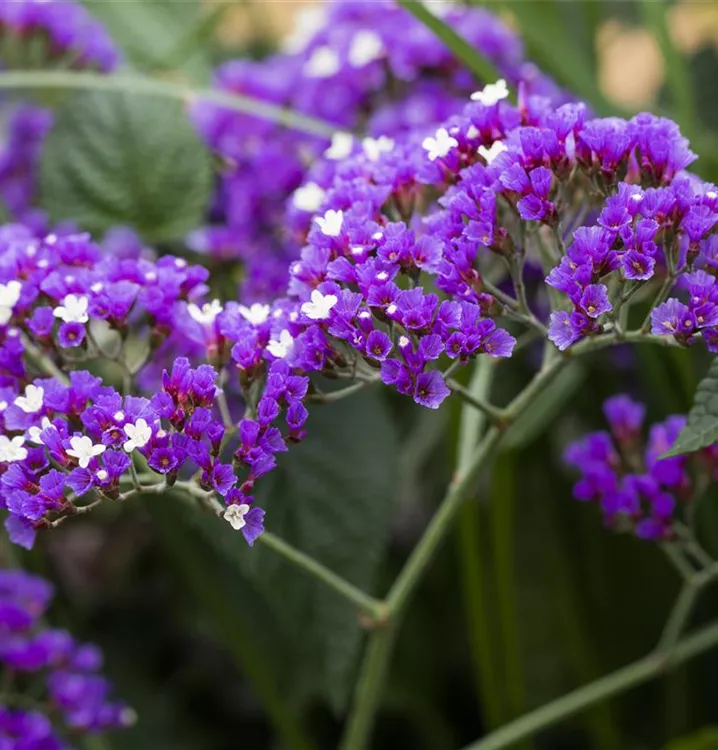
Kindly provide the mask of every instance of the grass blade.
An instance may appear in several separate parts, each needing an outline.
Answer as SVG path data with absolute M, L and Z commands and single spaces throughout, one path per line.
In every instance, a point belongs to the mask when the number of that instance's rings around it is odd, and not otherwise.
M 478 52 L 471 44 L 452 28 L 426 8 L 424 4 L 418 0 L 397 0 L 398 4 L 404 8 L 434 33 L 456 56 L 462 62 L 482 81 L 492 83 L 499 79 L 501 75 L 493 64 Z

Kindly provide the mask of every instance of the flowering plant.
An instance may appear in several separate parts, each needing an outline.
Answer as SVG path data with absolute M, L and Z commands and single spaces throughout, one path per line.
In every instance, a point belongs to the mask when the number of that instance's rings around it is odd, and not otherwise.
M 41 35 L 48 65 L 69 57 L 71 70 L 0 72 L 0 87 L 122 89 L 126 94 L 100 106 L 97 99 L 70 100 L 57 117 L 48 109 L 17 109 L 0 169 L 0 195 L 11 220 L 0 229 L 0 488 L 9 539 L 24 548 L 75 516 L 165 494 L 209 534 L 238 544 L 265 546 L 348 602 L 371 633 L 343 743 L 346 750 L 368 747 L 386 663 L 407 606 L 480 475 L 544 400 L 560 400 L 562 377 L 597 352 L 627 346 L 718 350 L 718 188 L 686 170 L 698 159 L 676 123 L 664 116 L 602 117 L 525 60 L 519 38 L 486 11 L 452 7 L 441 19 L 416 2 L 337 3 L 317 28 L 298 28 L 281 53 L 260 62 L 232 61 L 217 70 L 214 91 L 186 91 L 180 84 L 111 73 L 123 57 L 75 4 L 22 1 L 0 16 L 4 36 Z M 462 407 L 457 469 L 438 508 L 384 598 L 375 598 L 312 555 L 272 533 L 273 493 L 285 460 L 301 460 L 321 407 L 382 389 L 403 410 L 408 400 L 429 413 L 457 401 Z M 658 672 L 667 660 L 683 661 L 717 643 L 716 626 L 680 640 L 696 594 L 718 576 L 716 562 L 700 541 L 696 507 L 716 475 L 715 405 L 700 399 L 689 417 L 670 416 L 642 437 L 645 409 L 628 395 L 614 395 L 603 406 L 611 431 L 589 434 L 566 447 L 565 461 L 580 473 L 575 497 L 599 505 L 606 526 L 661 545 L 685 582 L 655 654 L 567 699 L 521 719 L 471 747 L 496 749 Z M 105 681 L 77 676 L 80 648 L 65 640 L 37 660 L 34 616 L 17 628 L 9 614 L 3 664 L 19 671 L 50 668 L 48 692 L 69 725 L 92 730 L 126 724 L 127 712 L 105 702 Z M 94 130 L 76 113 L 122 123 L 161 165 L 188 151 L 197 167 L 195 196 L 159 201 L 155 212 L 142 205 L 135 167 L 88 148 L 80 170 L 67 146 L 86 127 L 106 138 L 109 124 Z M 190 100 L 180 137 L 160 144 L 129 92 Z M 5 706 L 4 734 L 50 737 L 46 720 Z M 493 375 L 508 368 L 507 359 L 532 369 L 528 383 L 497 395 Z M 94 190 L 91 181 L 117 163 L 131 190 Z M 492 77 L 476 81 L 476 60 L 457 57 L 457 40 L 478 50 Z M 7 572 L 10 598 L 45 585 Z M 209 149 L 223 165 L 209 186 Z M 77 225 L 73 200 L 91 196 L 77 212 L 87 226 Z

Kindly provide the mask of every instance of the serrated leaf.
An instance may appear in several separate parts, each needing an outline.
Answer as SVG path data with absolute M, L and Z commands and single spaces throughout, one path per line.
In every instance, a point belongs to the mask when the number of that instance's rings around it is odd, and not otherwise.
M 53 221 L 72 220 L 89 231 L 100 235 L 114 225 L 122 224 L 134 227 L 149 243 L 181 238 L 200 223 L 211 193 L 211 159 L 188 121 L 179 102 L 157 97 L 110 92 L 82 92 L 71 98 L 60 111 L 43 149 L 40 180 L 40 202 Z
M 202 9 L 202 4 L 197 0 L 184 0 L 181 4 L 170 0 L 145 0 L 141 2 L 99 2 L 95 0 L 84 0 L 88 10 L 107 27 L 113 39 L 121 48 L 128 63 L 139 70 L 150 70 L 170 68 L 180 70 L 194 81 L 203 82 L 209 79 L 211 72 L 208 45 L 191 44 L 195 30 L 200 29 L 210 12 Z M 180 57 L 176 52 L 181 49 L 185 54 Z
M 695 394 L 694 404 L 689 413 L 687 423 L 673 446 L 663 457 L 669 457 L 694 452 L 702 448 L 707 447 L 718 441 L 718 358 L 714 358 L 705 377 L 700 383 Z
M 399 441 L 388 411 L 380 393 L 366 393 L 312 410 L 306 440 L 280 457 L 278 466 L 266 479 L 259 503 L 267 510 L 266 528 L 371 594 L 378 567 L 384 555 L 397 487 L 396 477 L 399 458 Z M 249 550 L 241 537 L 222 521 L 196 512 L 190 520 L 239 575 L 252 582 L 269 603 L 279 621 L 285 625 L 294 655 L 293 665 L 286 668 L 281 676 L 299 702 L 319 695 L 339 713 L 345 707 L 353 680 L 362 633 L 355 608 L 334 592 L 259 543 Z

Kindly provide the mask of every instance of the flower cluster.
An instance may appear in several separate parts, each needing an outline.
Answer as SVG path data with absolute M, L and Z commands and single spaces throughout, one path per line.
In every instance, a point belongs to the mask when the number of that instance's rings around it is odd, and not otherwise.
M 135 722 L 134 712 L 124 704 L 111 700 L 111 685 L 100 673 L 103 655 L 95 645 L 78 643 L 67 631 L 49 628 L 41 621 L 53 595 L 52 586 L 44 580 L 21 571 L 0 569 L 0 660 L 5 688 L 0 709 L 0 746 L 10 748 L 35 748 L 45 750 L 65 750 L 69 747 L 60 733 L 65 732 L 78 736 L 127 727 Z M 33 698 L 23 695 L 29 678 L 34 678 Z M 36 708 L 29 707 L 34 701 Z
M 645 408 L 624 394 L 607 399 L 603 408 L 610 430 L 590 434 L 567 447 L 564 458 L 567 463 L 580 471 L 581 478 L 574 487 L 574 496 L 581 501 L 598 503 L 606 525 L 619 531 L 631 531 L 640 538 L 654 540 L 671 540 L 676 534 L 675 523 L 680 517 L 679 507 L 695 500 L 696 478 L 692 468 L 712 476 L 716 469 L 717 446 L 712 446 L 695 455 L 661 458 L 674 443 L 686 421 L 683 416 L 674 415 L 650 427 L 646 441 L 643 436 Z
M 252 505 L 254 482 L 276 464 L 275 456 L 286 449 L 286 441 L 301 441 L 308 412 L 303 404 L 309 389 L 308 378 L 284 361 L 289 310 L 260 305 L 248 308 L 236 303 L 203 302 L 207 269 L 188 265 L 183 259 L 165 256 L 156 261 L 107 253 L 85 235 L 48 236 L 40 241 L 21 225 L 8 225 L 0 233 L 0 482 L 3 488 L 3 505 L 10 513 L 7 525 L 15 542 L 30 547 L 36 531 L 88 508 L 81 497 L 116 500 L 143 489 L 172 486 L 181 477 L 195 474 L 200 491 L 222 497 L 231 510 L 225 517 L 251 544 L 262 531 L 263 511 Z M 113 364 L 126 393 L 78 366 L 102 361 Z M 127 395 L 127 388 L 136 381 L 151 397 Z M 146 466 L 148 475 L 139 483 L 134 472 Z M 284 436 L 277 425 L 283 412 L 287 430 Z M 238 422 L 231 411 L 239 407 L 243 416 Z M 193 368 L 188 358 L 205 363 Z M 226 459 L 234 440 L 233 458 Z
M 389 0 L 368 3 L 346 0 L 316 7 L 303 15 L 281 53 L 259 62 L 230 61 L 216 71 L 215 86 L 223 90 L 251 96 L 313 116 L 347 130 L 360 130 L 369 136 L 365 146 L 374 155 L 391 146 L 391 139 L 445 120 L 461 107 L 463 101 L 476 87 L 476 81 L 436 37 L 404 9 Z M 319 136 L 295 133 L 259 119 L 229 111 L 203 102 L 194 107 L 193 118 L 202 137 L 226 161 L 208 226 L 193 233 L 189 243 L 194 250 L 223 259 L 240 259 L 247 267 L 241 296 L 248 302 L 265 300 L 285 291 L 287 262 L 297 257 L 308 224 L 307 213 L 317 210 L 322 195 L 317 185 L 306 180 L 309 165 L 326 152 L 325 166 L 313 171 L 318 179 L 332 173 L 335 163 L 352 153 L 352 138 L 341 132 L 330 145 Z M 488 11 L 448 5 L 440 9 L 445 21 L 459 30 L 468 41 L 493 62 L 510 84 L 558 103 L 566 97 L 555 84 L 525 60 L 519 37 Z M 285 229 L 285 205 L 289 211 L 289 234 Z

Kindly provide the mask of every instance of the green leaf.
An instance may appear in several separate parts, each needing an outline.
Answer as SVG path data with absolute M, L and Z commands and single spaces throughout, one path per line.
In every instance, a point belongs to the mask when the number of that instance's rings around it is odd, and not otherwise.
M 494 82 L 502 77 L 493 64 L 483 56 L 457 32 L 429 10 L 420 0 L 398 0 L 398 4 L 403 7 L 428 28 L 455 54 L 458 59 L 482 81 L 489 83 Z
M 669 457 L 694 452 L 702 448 L 709 446 L 718 441 L 718 358 L 714 358 L 706 376 L 699 385 L 695 395 L 694 405 L 689 413 L 687 423 L 673 446 L 663 457 Z
M 85 0 L 88 10 L 106 25 L 113 39 L 121 48 L 128 63 L 133 67 L 144 71 L 169 68 L 179 70 L 194 81 L 203 82 L 209 80 L 212 65 L 207 52 L 207 45 L 202 49 L 200 45 L 184 48 L 184 57 L 180 58 L 174 53 L 178 45 L 191 38 L 195 30 L 203 28 L 206 17 L 215 17 L 212 12 L 202 12 L 201 3 L 196 0 L 185 0 L 180 3 L 169 0 L 145 0 L 141 2 L 107 2 L 95 0 Z M 222 10 L 227 6 L 218 6 Z
M 397 488 L 395 476 L 399 458 L 398 437 L 380 393 L 366 393 L 317 408 L 310 414 L 307 439 L 280 457 L 279 467 L 266 477 L 260 502 L 267 512 L 267 528 L 367 592 L 371 592 L 385 551 Z M 342 597 L 260 544 L 249 550 L 241 537 L 222 521 L 194 512 L 192 520 L 237 574 L 250 581 L 270 605 L 277 619 L 285 628 L 295 660 L 283 670 L 282 678 L 299 701 L 320 696 L 339 713 L 346 705 L 353 680 L 362 633 L 356 609 Z
M 542 435 L 551 423 L 558 415 L 569 400 L 573 397 L 584 382 L 587 374 L 586 369 L 577 362 L 572 362 L 558 374 L 554 380 L 546 389 L 541 398 L 533 402 L 511 426 L 507 431 L 502 442 L 502 447 L 511 450 L 515 450 L 528 444 Z
M 53 221 L 72 219 L 89 232 L 101 234 L 113 225 L 122 224 L 134 227 L 147 241 L 156 242 L 180 238 L 200 223 L 210 196 L 211 184 L 211 164 L 209 155 L 202 145 L 178 102 L 156 97 L 119 93 L 83 92 L 71 98 L 60 111 L 46 142 L 41 161 L 40 201 Z
M 714 750 L 718 745 L 718 727 L 706 727 L 697 733 L 674 740 L 667 745 L 665 750 Z

